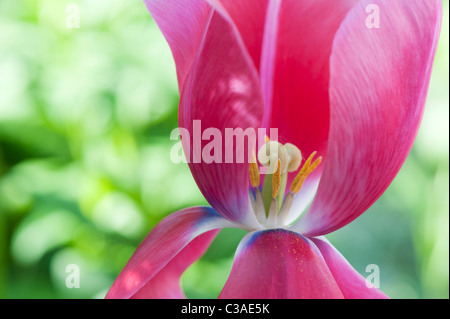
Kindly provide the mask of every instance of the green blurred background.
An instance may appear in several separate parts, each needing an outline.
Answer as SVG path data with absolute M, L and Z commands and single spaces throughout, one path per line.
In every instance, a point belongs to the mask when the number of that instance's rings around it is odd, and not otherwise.
M 168 47 L 141 0 L 0 0 L 0 298 L 102 298 L 139 243 L 159 220 L 174 211 L 193 205 L 206 204 L 191 176 L 186 164 L 173 164 L 169 159 L 169 151 L 174 142 L 169 139 L 170 131 L 176 127 L 178 94 L 174 65 Z M 380 200 L 356 221 L 329 236 L 330 240 L 363 276 L 367 276 L 366 265 L 375 264 L 380 267 L 380 289 L 393 298 L 449 298 L 449 290 L 449 33 L 448 1 L 444 1 L 444 21 L 424 117 L 415 145 L 399 175 Z M 235 249 L 245 232 L 227 229 L 221 232 L 210 250 L 183 275 L 182 284 L 189 298 L 216 298 L 229 273 Z M 66 288 L 66 266 L 77 264 L 80 270 L 80 288 Z M 78 8 L 80 17 L 78 29 L 74 17 Z

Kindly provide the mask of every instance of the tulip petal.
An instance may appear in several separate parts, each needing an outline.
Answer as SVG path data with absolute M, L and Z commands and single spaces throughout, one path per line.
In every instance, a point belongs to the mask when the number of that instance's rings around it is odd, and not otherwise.
M 177 75 L 180 89 L 182 88 L 186 77 L 190 69 L 199 46 L 203 37 L 204 31 L 212 13 L 212 9 L 205 0 L 144 0 L 144 3 L 164 35 L 172 51 L 177 69 Z
M 318 190 L 310 209 L 295 226 L 295 230 L 310 237 L 326 234 L 344 226 L 356 218 L 371 206 L 386 189 L 399 171 L 411 148 L 421 120 L 440 28 L 441 10 L 440 1 L 381 1 L 367 0 L 360 3 L 349 12 L 336 35 L 330 61 L 330 129 L 327 153 L 324 170 Z M 380 28 L 368 28 L 367 21 L 370 17 L 366 10 L 369 5 L 378 5 L 380 17 Z
M 344 298 L 327 266 L 316 247 L 305 238 L 296 233 L 281 229 L 274 229 L 250 233 L 245 236 L 238 247 L 230 275 L 219 297 L 226 299 L 231 298 L 244 299 L 279 299 L 306 298 L 311 299 Z
M 306 0 L 302 1 L 294 0 L 271 0 L 266 21 L 267 25 L 263 43 L 261 80 L 266 108 L 264 122 L 269 127 L 275 127 L 279 129 L 279 138 L 281 142 L 290 142 L 300 148 L 304 156 L 308 157 L 313 151 L 317 151 L 320 156 L 326 152 L 326 142 L 328 137 L 329 115 L 328 83 L 329 79 L 329 60 L 334 36 L 346 14 L 356 2 L 356 0 L 345 0 L 341 1 L 327 0 Z
M 342 256 L 338 250 L 334 247 L 324 238 L 313 238 L 312 240 L 320 251 L 327 264 L 345 299 L 387 299 L 388 297 L 369 282 L 353 268 L 349 262 Z
M 236 28 L 220 14 L 215 12 L 212 17 L 197 57 L 188 76 L 180 99 L 179 120 L 180 127 L 186 128 L 192 141 L 183 139 L 183 147 L 186 155 L 189 159 L 189 166 L 197 184 L 210 205 L 226 218 L 257 228 L 257 222 L 251 209 L 248 195 L 249 181 L 249 163 L 254 142 L 244 136 L 234 138 L 231 133 L 241 129 L 243 133 L 247 132 L 255 138 L 263 116 L 263 106 L 258 74 Z M 207 151 L 210 143 L 215 145 L 213 152 Z
M 219 12 L 225 17 L 229 17 L 233 24 L 236 26 L 249 54 L 253 61 L 256 69 L 259 70 L 260 64 L 262 45 L 267 7 L 269 0 L 242 0 L 238 1 L 234 0 L 208 0 L 209 3 Z
M 190 264 L 202 255 L 216 234 L 215 229 L 235 226 L 208 207 L 193 207 L 173 213 L 160 222 L 150 233 L 139 246 L 110 289 L 106 297 L 114 299 L 121 298 L 160 298 L 183 297 L 178 281 L 181 274 Z
M 182 250 L 162 269 L 139 290 L 131 297 L 134 299 L 184 299 L 186 298 L 180 286 L 180 277 L 188 267 L 205 253 L 213 239 L 214 239 L 219 230 L 212 230 L 200 235 L 194 239 Z
M 278 128 L 278 140 L 283 143 L 289 142 L 299 147 L 305 160 L 312 152 L 317 151 L 317 156 L 325 156 L 326 152 L 329 129 L 329 60 L 334 36 L 346 14 L 357 1 L 353 0 L 336 1 L 332 0 L 284 0 L 271 0 L 269 6 L 263 45 L 261 68 L 261 83 L 265 104 L 264 127 Z M 322 170 L 322 164 L 317 169 L 305 182 L 305 189 L 316 189 Z M 298 196 L 303 198 L 297 208 L 305 207 L 312 199 L 312 193 L 301 190 Z M 295 174 L 288 174 L 288 186 L 293 182 Z M 296 217 L 302 212 L 297 212 Z

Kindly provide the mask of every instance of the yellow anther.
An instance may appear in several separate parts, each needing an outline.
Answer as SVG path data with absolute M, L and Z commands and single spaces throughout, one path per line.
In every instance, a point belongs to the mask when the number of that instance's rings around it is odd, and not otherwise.
M 256 187 L 259 186 L 260 180 L 260 176 L 258 164 L 257 164 L 255 152 L 253 150 L 252 157 L 252 162 L 251 162 L 249 167 L 250 173 L 250 179 L 252 187 Z
M 305 162 L 303 166 L 294 180 L 291 186 L 291 189 L 296 183 L 296 181 L 300 179 L 306 172 L 311 162 L 313 157 L 315 156 L 316 152 L 313 152 L 308 158 Z
M 272 177 L 272 198 L 276 198 L 280 189 L 281 181 L 281 162 L 282 161 L 278 160 L 276 166 L 276 170 Z
M 309 167 L 307 171 L 307 175 L 308 175 L 314 171 L 317 166 L 321 163 L 322 159 L 322 157 L 318 157 Z
M 311 174 L 317 166 L 321 163 L 322 157 L 318 157 L 311 165 L 311 162 L 313 158 L 316 154 L 318 152 L 313 152 L 308 158 L 299 172 L 292 183 L 290 190 L 294 193 L 298 193 L 300 190 L 307 176 Z
M 270 138 L 266 135 L 265 136 L 265 143 L 266 143 L 270 142 Z

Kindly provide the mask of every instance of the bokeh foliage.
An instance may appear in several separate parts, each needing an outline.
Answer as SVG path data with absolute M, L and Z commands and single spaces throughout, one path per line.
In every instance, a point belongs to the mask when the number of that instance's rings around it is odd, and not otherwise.
M 157 222 L 172 212 L 189 206 L 207 204 L 195 184 L 186 165 L 171 163 L 169 156 L 171 146 L 170 133 L 177 125 L 178 92 L 173 61 L 168 47 L 141 0 L 0 0 L 0 298 L 102 298 L 139 243 Z M 449 268 L 449 123 L 448 72 L 449 68 L 448 1 L 444 1 L 444 22 L 423 122 L 413 150 L 397 178 L 378 202 L 357 220 L 328 237 L 363 276 L 369 263 L 380 266 L 381 289 L 393 298 L 448 298 Z M 187 296 L 195 298 L 216 297 L 229 274 L 235 249 L 244 231 L 226 229 L 221 232 L 210 250 L 184 274 L 182 280 Z M 81 271 L 80 288 L 68 289 L 65 284 L 68 264 L 77 264 Z M 69 28 L 72 11 L 70 5 L 76 5 L 80 14 L 80 28 Z

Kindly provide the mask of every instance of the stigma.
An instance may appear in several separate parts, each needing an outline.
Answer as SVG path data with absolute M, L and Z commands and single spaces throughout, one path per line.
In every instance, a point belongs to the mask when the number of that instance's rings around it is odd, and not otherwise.
M 292 206 L 294 198 L 300 191 L 306 179 L 321 163 L 322 157 L 320 156 L 315 159 L 317 152 L 312 152 L 301 167 L 303 157 L 300 149 L 294 145 L 289 143 L 284 144 L 266 139 L 266 143 L 259 149 L 257 156 L 253 151 L 253 157 L 249 167 L 250 173 L 250 183 L 252 188 L 250 192 L 250 198 L 254 214 L 260 225 L 265 228 L 271 228 L 286 227 L 288 216 Z M 295 177 L 286 195 L 287 179 L 288 173 L 294 173 L 297 172 Z M 264 180 L 261 190 L 260 185 L 261 175 L 259 162 L 265 170 Z

